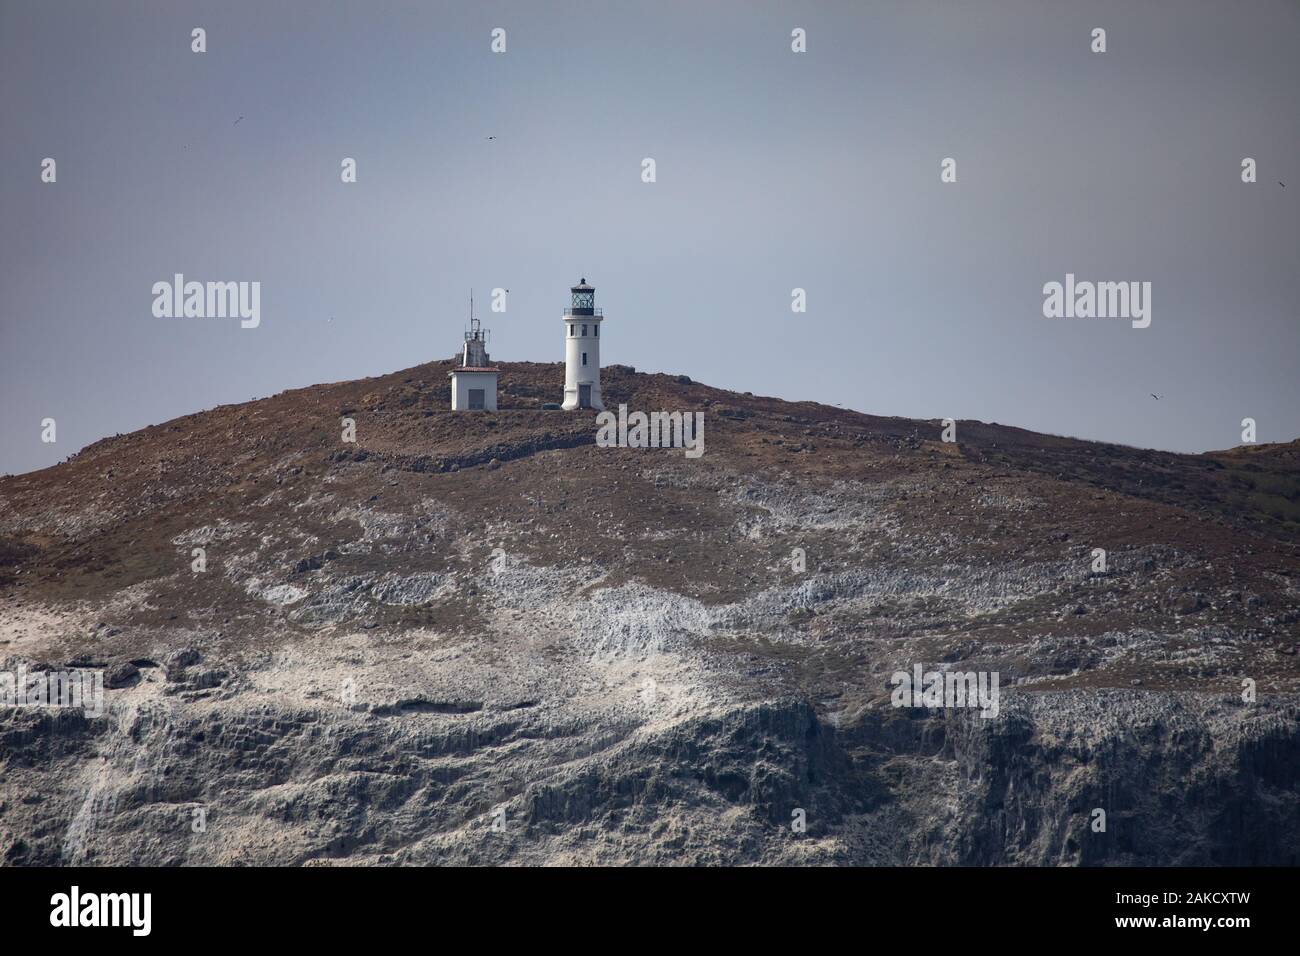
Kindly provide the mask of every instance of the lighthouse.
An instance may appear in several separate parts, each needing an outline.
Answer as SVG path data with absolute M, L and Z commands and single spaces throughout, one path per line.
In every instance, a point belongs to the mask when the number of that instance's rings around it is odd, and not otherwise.
M 564 396 L 562 406 L 565 411 L 577 408 L 603 409 L 600 382 L 600 325 L 603 318 L 601 310 L 594 306 L 594 287 L 583 277 L 579 284 L 571 287 L 571 302 L 563 314 L 566 348 Z

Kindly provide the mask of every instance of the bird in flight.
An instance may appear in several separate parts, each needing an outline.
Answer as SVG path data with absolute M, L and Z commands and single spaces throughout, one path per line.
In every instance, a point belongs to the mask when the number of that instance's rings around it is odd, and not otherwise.
M 1286 188 L 1285 183 L 1283 183 L 1279 181 L 1279 185 L 1283 188 Z
M 233 125 L 237 125 L 239 121 L 241 121 L 244 117 L 241 113 L 241 116 L 237 119 Z
M 495 140 L 497 137 L 494 135 L 490 136 L 486 136 L 486 140 Z
M 1160 396 L 1159 396 L 1154 393 L 1149 393 L 1154 399 L 1158 400 L 1162 397 Z

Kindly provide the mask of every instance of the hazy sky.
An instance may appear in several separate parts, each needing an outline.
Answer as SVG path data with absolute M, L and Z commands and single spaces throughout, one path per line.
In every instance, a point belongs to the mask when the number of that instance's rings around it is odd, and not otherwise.
M 983 419 L 1061 434 L 1192 452 L 1238 444 L 1243 416 L 1257 419 L 1261 442 L 1300 436 L 1300 2 L 629 3 L 37 2 L 0 2 L 0 473 L 45 467 L 103 436 L 302 385 L 376 375 L 455 353 L 465 324 L 468 289 L 475 289 L 496 360 L 562 361 L 566 287 L 587 275 L 604 310 L 602 360 L 794 400 L 811 399 L 879 414 Z M 261 327 L 245 330 L 233 319 L 154 318 L 152 284 L 179 271 L 189 279 L 260 281 Z M 1138 330 L 1122 319 L 1045 319 L 1042 286 L 1069 273 L 1088 280 L 1152 282 L 1152 326 Z M 511 289 L 505 315 L 486 311 L 492 287 Z M 1241 183 L 1241 158 L 1258 160 L 1258 183 Z M 340 182 L 342 158 L 357 159 L 358 183 Z M 191 53 L 191 28 L 207 29 L 207 53 Z M 57 419 L 58 444 L 40 442 L 44 417 Z M 1092 28 L 1107 29 L 1107 53 L 1090 52 Z M 942 158 L 957 160 L 957 183 L 940 183 Z M 792 288 L 807 289 L 807 313 L 791 313 Z M 41 183 L 43 158 L 57 160 L 57 183 Z M 657 183 L 641 182 L 642 158 L 656 159 Z M 790 51 L 793 28 L 807 30 L 807 53 Z M 494 27 L 506 29 L 507 53 L 490 51 Z

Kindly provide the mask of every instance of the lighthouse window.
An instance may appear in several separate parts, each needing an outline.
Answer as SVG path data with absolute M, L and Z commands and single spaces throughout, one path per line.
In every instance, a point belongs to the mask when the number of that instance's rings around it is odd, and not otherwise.
M 570 337 L 574 335 L 574 325 L 570 323 L 568 329 Z
M 587 365 L 587 353 L 582 353 L 582 365 L 585 366 Z
M 599 333 L 599 325 L 594 326 L 594 333 L 595 337 L 598 337 Z
M 586 337 L 588 333 L 588 327 L 584 324 L 582 327 L 582 336 Z

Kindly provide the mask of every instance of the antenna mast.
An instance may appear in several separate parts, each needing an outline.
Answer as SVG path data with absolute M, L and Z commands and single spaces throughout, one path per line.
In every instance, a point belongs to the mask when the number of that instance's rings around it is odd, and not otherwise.
M 473 292 L 471 287 L 470 294 L 470 316 L 469 329 L 464 336 L 466 342 L 462 355 L 462 364 L 466 367 L 487 366 L 489 359 L 486 351 L 487 331 L 482 329 L 479 319 L 474 313 Z

